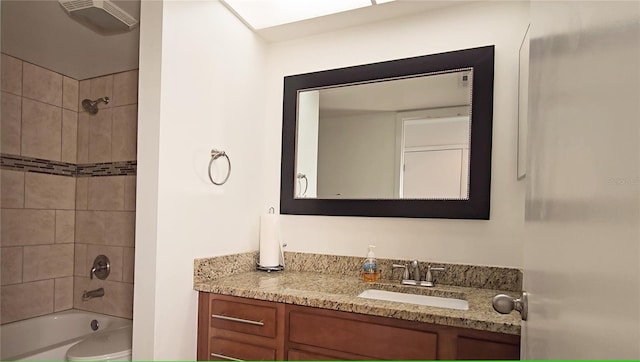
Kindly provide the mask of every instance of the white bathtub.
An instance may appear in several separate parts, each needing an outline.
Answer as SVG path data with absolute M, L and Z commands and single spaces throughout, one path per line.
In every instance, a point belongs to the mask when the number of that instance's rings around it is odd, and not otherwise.
M 76 310 L 69 310 L 52 314 L 11 323 L 0 326 L 1 350 L 0 360 L 56 360 L 60 361 L 65 360 L 66 351 L 72 346 L 80 341 L 88 335 L 123 326 L 131 325 L 131 320 L 94 313 Z M 97 331 L 91 330 L 91 323 L 94 319 L 98 321 L 99 327 Z

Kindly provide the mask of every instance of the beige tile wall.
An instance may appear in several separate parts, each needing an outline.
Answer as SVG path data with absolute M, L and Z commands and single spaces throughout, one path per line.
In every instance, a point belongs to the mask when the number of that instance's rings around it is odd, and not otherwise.
M 78 178 L 0 169 L 0 235 L 1 279 L 0 324 L 73 308 L 89 310 L 128 318 L 132 318 L 134 254 L 135 199 L 136 176 L 126 176 Z M 136 160 L 137 101 L 137 70 L 82 81 L 78 81 L 2 53 L 1 66 L 0 149 L 2 153 L 73 163 L 88 163 Z M 91 262 L 98 254 L 106 254 L 112 261 L 112 271 L 106 281 L 88 279 Z M 108 95 L 112 101 L 107 105 L 101 104 L 97 115 L 88 115 L 80 105 L 83 98 L 95 99 Z M 82 291 L 98 287 L 105 287 L 105 296 L 87 302 L 81 300 Z
M 87 163 L 136 160 L 137 114 L 137 82 L 138 74 L 137 70 L 131 71 L 84 80 L 79 82 L 79 102 L 86 98 L 93 100 L 107 96 L 110 100 L 109 104 L 99 103 L 100 111 L 94 115 L 85 112 L 79 104 L 78 133 L 78 163 Z
M 0 170 L 2 202 L 0 226 L 1 281 L 0 322 L 6 323 L 52 312 L 71 308 L 72 285 L 74 253 L 75 213 L 75 178 L 70 177 L 5 170 Z
M 0 206 L 1 286 L 0 323 L 5 323 L 66 309 L 72 308 L 75 222 L 76 179 L 72 177 L 4 170 L 0 170 Z M 78 81 L 18 59 L 1 54 L 1 90 L 2 108 L 0 122 L 1 139 L 0 151 L 4 153 L 57 161 L 75 162 L 77 150 L 77 117 Z
M 73 308 L 114 315 L 132 319 L 133 291 L 133 277 L 135 222 L 135 212 L 131 208 L 131 204 L 135 209 L 135 187 L 126 187 L 135 176 L 114 176 L 110 177 L 102 177 L 80 178 L 78 184 L 76 220 L 75 265 Z M 107 255 L 111 263 L 110 275 L 105 281 L 89 278 L 89 271 L 96 255 Z M 99 300 L 82 301 L 81 296 L 84 290 L 100 288 L 105 288 L 105 296 Z
M 0 150 L 4 153 L 40 158 L 50 160 L 72 162 L 77 149 L 77 122 L 79 82 L 51 71 L 6 55 L 2 54 L 1 64 L 2 68 L 1 90 L 2 106 L 1 129 L 2 136 Z
M 128 318 L 132 318 L 135 220 L 135 176 L 112 176 L 110 177 L 83 177 L 77 179 L 76 190 L 76 219 L 74 289 L 73 308 L 81 309 Z M 78 163 L 85 163 L 127 161 L 136 159 L 137 118 L 137 71 L 131 71 L 85 80 L 79 82 L 79 102 L 86 98 L 94 100 L 106 96 L 110 98 L 109 104 L 100 104 L 98 114 L 92 115 L 86 112 L 79 105 L 78 130 Z M 111 262 L 111 271 L 107 280 L 89 279 L 89 271 L 95 257 L 102 254 L 108 256 Z M 100 288 L 104 288 L 106 294 L 102 297 L 83 302 L 81 297 L 84 290 Z

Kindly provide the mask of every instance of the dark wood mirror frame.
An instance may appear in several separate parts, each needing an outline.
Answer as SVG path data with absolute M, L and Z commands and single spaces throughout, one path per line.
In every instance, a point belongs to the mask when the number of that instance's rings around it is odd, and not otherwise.
M 280 210 L 281 214 L 349 216 L 399 217 L 466 219 L 489 219 L 490 212 L 491 160 L 494 69 L 494 46 L 482 47 L 369 64 L 284 77 Z M 409 199 L 330 199 L 294 198 L 295 176 L 298 91 L 325 87 L 452 70 L 473 67 L 469 185 L 469 198 L 464 200 Z

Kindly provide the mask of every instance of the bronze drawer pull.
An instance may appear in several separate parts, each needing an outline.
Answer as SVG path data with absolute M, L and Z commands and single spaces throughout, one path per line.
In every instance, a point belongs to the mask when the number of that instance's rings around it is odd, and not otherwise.
M 236 361 L 243 361 L 243 360 L 227 356 L 221 354 L 211 353 L 212 358 L 213 357 L 220 358 L 225 360 Z
M 225 320 L 254 325 L 260 326 L 264 326 L 264 323 L 261 321 L 256 321 L 243 319 L 225 316 L 223 315 L 212 314 L 212 318 L 220 319 Z

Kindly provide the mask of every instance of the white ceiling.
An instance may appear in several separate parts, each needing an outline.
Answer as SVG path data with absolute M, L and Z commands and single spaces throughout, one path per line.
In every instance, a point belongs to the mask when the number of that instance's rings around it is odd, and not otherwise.
M 101 35 L 81 24 L 66 14 L 56 0 L 0 0 L 1 7 L 1 52 L 13 56 L 79 80 L 138 68 L 139 40 L 139 27 L 129 32 L 112 35 Z M 340 29 L 441 8 L 461 5 L 472 1 L 454 0 L 439 1 L 433 0 L 399 0 L 388 3 L 381 4 L 273 27 L 257 30 L 256 33 L 269 42 L 283 41 Z M 140 19 L 140 0 L 111 0 L 136 19 Z
M 374 5 L 377 2 L 382 3 L 394 0 L 377 0 L 374 2 L 368 0 L 258 0 L 220 0 L 252 29 L 262 29 L 270 27 L 342 12 Z
M 295 38 L 299 38 L 359 25 L 405 16 L 413 15 L 417 13 L 431 11 L 442 8 L 462 5 L 482 0 L 397 0 L 391 2 L 379 4 L 375 6 L 370 6 L 305 20 L 267 28 L 256 30 L 256 33 L 269 42 L 274 42 L 290 40 Z
M 79 80 L 138 68 L 139 40 L 139 27 L 127 33 L 111 35 L 101 35 L 72 19 L 55 0 L 38 1 L 24 0 L 1 0 L 1 49 L 3 53 L 10 55 Z M 140 0 L 112 1 L 134 17 L 140 19 Z

